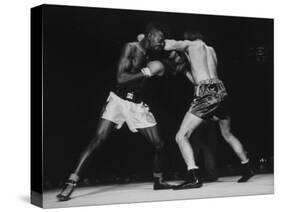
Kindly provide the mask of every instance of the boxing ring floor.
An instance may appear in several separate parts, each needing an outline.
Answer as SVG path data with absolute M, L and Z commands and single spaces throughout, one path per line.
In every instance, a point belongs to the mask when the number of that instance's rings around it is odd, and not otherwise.
M 259 174 L 250 179 L 250 181 L 245 183 L 238 183 L 236 182 L 239 176 L 221 177 L 217 182 L 205 183 L 202 187 L 197 189 L 181 190 L 176 191 L 172 190 L 158 190 L 156 191 L 152 190 L 152 183 L 136 183 L 90 187 L 76 188 L 72 195 L 72 199 L 64 202 L 57 202 L 56 196 L 60 190 L 54 190 L 45 192 L 43 196 L 44 200 L 44 208 L 66 207 L 79 206 L 99 205 L 106 204 L 136 202 L 149 202 L 153 201 L 176 200 L 204 198 L 218 197 L 237 196 L 245 195 L 272 194 L 274 191 L 274 178 L 273 174 Z M 180 182 L 171 181 L 170 183 L 176 184 Z

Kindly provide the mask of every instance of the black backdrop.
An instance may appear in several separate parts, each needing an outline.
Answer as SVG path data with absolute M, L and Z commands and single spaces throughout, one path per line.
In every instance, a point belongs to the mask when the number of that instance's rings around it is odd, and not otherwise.
M 219 61 L 219 74 L 224 81 L 232 100 L 231 106 L 233 131 L 242 141 L 254 160 L 273 155 L 273 21 L 269 19 L 264 19 L 184 14 L 88 8 L 56 6 L 46 6 L 43 13 L 44 95 L 44 166 L 45 184 L 56 184 L 66 178 L 75 165 L 79 155 L 86 146 L 94 133 L 100 112 L 110 90 L 115 86 L 116 67 L 122 45 L 126 42 L 135 40 L 138 33 L 143 32 L 146 24 L 152 21 L 158 21 L 169 27 L 170 37 L 179 39 L 184 29 L 193 28 L 201 30 L 204 34 L 208 44 L 212 45 L 217 52 Z M 186 79 L 179 76 L 174 77 L 165 76 L 161 78 L 151 79 L 145 89 L 145 100 L 150 106 L 159 124 L 161 134 L 166 143 L 166 171 L 173 172 L 185 169 L 185 167 L 174 139 L 176 132 L 192 98 L 193 87 Z M 95 154 L 91 164 L 84 173 L 90 180 L 109 178 L 113 176 L 142 175 L 151 174 L 153 148 L 138 134 L 129 133 L 128 129 L 125 125 L 118 133 L 113 133 L 108 140 Z M 235 156 L 219 136 L 217 156 L 219 166 L 238 162 Z

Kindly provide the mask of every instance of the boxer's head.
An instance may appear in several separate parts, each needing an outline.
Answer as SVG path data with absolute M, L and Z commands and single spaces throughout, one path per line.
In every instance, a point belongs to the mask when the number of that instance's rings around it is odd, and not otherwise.
M 146 30 L 145 37 L 147 41 L 147 48 L 152 50 L 159 51 L 163 50 L 165 43 L 164 44 L 165 35 L 165 31 L 164 27 L 159 24 L 154 23 L 150 23 L 152 24 L 147 25 Z
M 199 31 L 195 30 L 186 30 L 183 35 L 184 39 L 187 40 L 193 41 L 196 40 L 200 40 L 204 41 L 204 37 Z

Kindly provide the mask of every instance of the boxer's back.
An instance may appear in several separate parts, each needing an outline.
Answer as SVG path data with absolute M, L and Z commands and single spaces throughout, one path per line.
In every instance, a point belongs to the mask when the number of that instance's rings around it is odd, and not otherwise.
M 199 40 L 196 41 L 191 42 L 193 43 L 188 48 L 188 53 L 189 59 L 191 66 L 191 71 L 193 78 L 195 82 L 196 83 L 201 82 L 200 81 L 212 78 L 217 78 L 216 67 L 216 62 L 213 48 L 206 45 L 203 41 Z
M 208 46 L 207 47 L 207 60 L 210 76 L 212 78 L 218 78 L 217 71 L 217 59 L 215 51 L 212 47 Z

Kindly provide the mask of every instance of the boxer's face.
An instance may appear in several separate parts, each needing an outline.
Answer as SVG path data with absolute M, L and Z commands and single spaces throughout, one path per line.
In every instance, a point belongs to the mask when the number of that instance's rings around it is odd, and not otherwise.
M 150 48 L 154 50 L 159 51 L 163 50 L 165 44 L 164 41 L 165 38 L 163 32 L 158 30 L 152 30 L 148 35 L 148 39 L 150 43 Z

